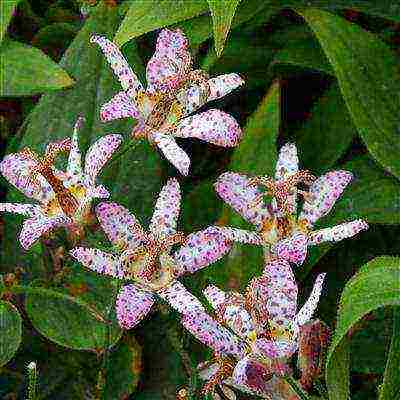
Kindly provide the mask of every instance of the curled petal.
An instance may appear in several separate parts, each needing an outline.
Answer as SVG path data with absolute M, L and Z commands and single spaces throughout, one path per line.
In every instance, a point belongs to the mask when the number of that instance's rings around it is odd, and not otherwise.
M 209 265 L 215 262 L 225 255 L 231 249 L 231 243 L 226 240 L 214 227 L 209 227 L 204 230 L 192 234 L 188 236 L 185 243 L 174 255 L 175 260 L 178 266 L 178 274 L 181 275 L 185 273 L 192 273 Z
M 123 89 L 132 97 L 139 91 L 143 90 L 143 87 L 135 73 L 134 73 L 124 57 L 121 52 L 115 44 L 104 37 L 96 35 L 93 35 L 90 40 L 91 43 L 97 43 L 101 48 L 103 53 L 118 79 Z
M 208 82 L 210 93 L 207 101 L 211 101 L 223 97 L 231 92 L 231 91 L 244 84 L 244 80 L 236 73 L 232 73 L 228 74 L 220 75 L 214 78 L 209 79 Z
M 86 267 L 98 273 L 107 275 L 122 279 L 124 278 L 124 272 L 119 263 L 118 258 L 110 254 L 97 249 L 91 248 L 76 247 L 70 251 L 70 255 Z
M 100 112 L 100 116 L 101 120 L 105 122 L 110 121 L 117 119 L 127 118 L 131 117 L 135 119 L 139 118 L 140 115 L 132 98 L 127 95 L 124 91 L 120 91 L 122 92 L 117 93 L 113 98 L 102 106 Z
M 112 134 L 103 137 L 96 141 L 89 149 L 86 155 L 85 160 L 85 173 L 93 184 L 98 174 L 105 164 L 110 159 L 112 155 L 122 142 L 123 138 L 121 135 L 116 134 Z
M 154 213 L 149 227 L 150 231 L 157 237 L 161 239 L 176 232 L 177 220 L 179 216 L 181 197 L 179 182 L 173 178 L 168 180 L 167 184 L 162 189 L 157 200 Z
M 100 203 L 96 208 L 96 214 L 102 228 L 111 242 L 115 245 L 122 249 L 128 248 L 133 249 L 139 246 L 146 235 L 139 223 L 133 214 L 132 214 L 124 207 L 115 203 Z
M 239 357 L 245 356 L 246 348 L 246 343 L 221 325 L 204 312 L 199 313 L 189 314 L 183 316 L 182 321 L 183 326 L 201 342 L 205 345 L 211 348 L 216 352 L 226 355 L 231 355 Z
M 203 291 L 203 293 L 207 300 L 211 305 L 214 309 L 216 309 L 224 303 L 227 297 L 226 293 L 215 286 L 213 285 L 209 285 Z
M 237 212 L 250 222 L 260 228 L 264 219 L 271 215 L 270 214 L 265 206 L 259 201 L 261 193 L 255 186 L 250 185 L 250 181 L 246 176 L 236 173 L 227 172 L 221 175 L 215 184 L 215 189 L 221 198 L 233 208 Z
M 71 144 L 71 148 L 69 153 L 68 162 L 67 172 L 72 175 L 79 177 L 82 175 L 82 158 L 79 146 L 78 136 L 78 132 L 83 122 L 83 118 L 79 117 L 76 122 L 74 127 L 72 139 Z
M 311 194 L 311 200 L 305 202 L 302 213 L 301 213 L 299 218 L 307 220 L 310 225 L 312 225 L 319 219 L 329 213 L 337 199 L 339 198 L 346 187 L 350 182 L 352 178 L 352 174 L 347 171 L 339 170 L 337 171 L 331 171 L 317 179 L 310 187 L 309 193 Z
M 229 227 L 222 227 L 216 226 L 215 229 L 223 236 L 230 241 L 242 243 L 244 244 L 263 245 L 263 241 L 261 237 L 256 233 L 251 231 Z
M 297 232 L 291 236 L 282 240 L 280 240 L 277 244 L 273 246 L 272 251 L 275 254 L 280 258 L 282 258 L 296 264 L 297 265 L 301 265 L 304 261 L 307 255 L 308 237 L 305 233 Z
M 6 212 L 18 214 L 29 217 L 35 216 L 41 214 L 41 209 L 39 206 L 30 204 L 8 203 L 0 203 L 0 212 Z
M 178 281 L 174 281 L 171 285 L 158 291 L 157 293 L 160 297 L 166 301 L 175 309 L 180 313 L 185 314 L 193 312 L 198 312 L 205 311 L 200 301 L 193 295 Z
M 319 230 L 311 232 L 309 236 L 309 245 L 316 245 L 327 241 L 332 242 L 336 242 L 354 236 L 360 232 L 369 228 L 368 224 L 360 219 L 349 222 L 337 225 L 333 227 Z
M 130 329 L 136 326 L 148 313 L 154 303 L 154 298 L 153 294 L 142 290 L 132 283 L 123 287 L 119 292 L 116 303 L 116 311 L 119 324 L 123 329 Z
M 216 109 L 212 109 L 183 119 L 174 132 L 174 136 L 186 138 L 189 137 L 197 138 L 216 145 L 226 147 L 234 147 L 238 145 L 242 137 L 242 130 L 234 118 L 228 114 Z

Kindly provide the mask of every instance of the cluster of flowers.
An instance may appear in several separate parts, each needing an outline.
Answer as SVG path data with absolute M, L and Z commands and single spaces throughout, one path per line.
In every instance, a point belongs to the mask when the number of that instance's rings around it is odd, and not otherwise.
M 353 176 L 347 171 L 332 171 L 316 179 L 309 171 L 299 171 L 296 145 L 288 144 L 281 148 L 274 177 L 251 178 L 232 172 L 223 173 L 214 185 L 221 198 L 256 228 L 253 232 L 231 227 L 213 226 L 186 236 L 176 230 L 181 198 L 179 182 L 170 178 L 159 195 L 148 231 L 144 230 L 134 215 L 121 205 L 103 201 L 94 209 L 97 220 L 113 246 L 113 254 L 94 248 L 77 247 L 70 251 L 71 256 L 93 271 L 127 281 L 118 294 L 116 305 L 117 315 L 121 328 L 132 329 L 149 312 L 157 298 L 162 298 L 181 314 L 183 326 L 216 353 L 213 361 L 199 366 L 201 377 L 207 381 L 204 390 L 219 398 L 216 391 L 220 390 L 229 398 L 235 398 L 232 387 L 267 398 L 297 398 L 283 378 L 291 374 L 290 359 L 298 351 L 302 385 L 307 388 L 321 369 L 315 356 L 328 334 L 323 323 L 312 318 L 320 296 L 325 273 L 318 276 L 309 298 L 297 313 L 298 287 L 290 264 L 301 265 L 306 258 L 307 248 L 325 241 L 338 241 L 352 236 L 369 226 L 364 221 L 358 220 L 319 230 L 313 230 L 314 223 L 329 212 Z M 187 40 L 181 31 L 164 29 L 158 36 L 156 50 L 146 67 L 148 89 L 144 88 L 116 46 L 104 37 L 93 36 L 91 41 L 99 45 L 123 88 L 101 110 L 101 120 L 106 121 L 121 118 L 132 118 L 137 120 L 131 136 L 145 138 L 157 145 L 166 158 L 183 174 L 187 176 L 190 162 L 187 155 L 177 144 L 174 137 L 194 137 L 222 146 L 237 146 L 242 136 L 241 128 L 230 115 L 215 109 L 191 115 L 206 103 L 224 96 L 244 82 L 236 73 L 210 78 L 203 71 L 193 70 Z M 26 249 L 55 228 L 64 227 L 72 234 L 79 235 L 83 226 L 93 221 L 92 203 L 95 198 L 108 199 L 109 193 L 105 187 L 96 183 L 97 175 L 124 140 L 121 135 L 106 135 L 88 149 L 83 167 L 78 142 L 78 131 L 82 120 L 78 119 L 71 138 L 48 144 L 43 158 L 27 148 L 6 156 L 0 165 L 3 176 L 25 195 L 35 200 L 35 204 L 2 203 L 0 210 L 21 214 L 27 217 L 20 234 L 20 244 Z M 251 280 L 244 294 L 233 292 L 226 293 L 211 284 L 203 293 L 215 311 L 213 316 L 209 315 L 202 303 L 178 281 L 179 277 L 206 267 L 229 252 L 235 241 L 263 247 L 265 262 L 262 275 Z M 69 154 L 66 171 L 58 170 L 53 164 L 61 151 Z M 298 210 L 298 197 L 302 195 L 302 211 Z

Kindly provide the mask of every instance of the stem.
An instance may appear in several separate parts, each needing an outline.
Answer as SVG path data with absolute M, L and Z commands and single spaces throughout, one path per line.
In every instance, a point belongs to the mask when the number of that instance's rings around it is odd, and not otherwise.
M 307 393 L 306 393 L 292 376 L 288 375 L 283 377 L 286 382 L 290 385 L 294 392 L 298 395 L 301 400 L 311 400 Z
M 136 140 L 138 139 L 129 139 L 120 151 L 117 152 L 108 163 L 108 167 L 112 166 L 117 160 L 118 160 L 126 153 L 130 150 L 132 150 L 136 148 L 142 141 L 142 139 Z
M 27 367 L 28 373 L 28 400 L 37 400 L 37 372 L 36 363 L 34 362 L 30 362 Z

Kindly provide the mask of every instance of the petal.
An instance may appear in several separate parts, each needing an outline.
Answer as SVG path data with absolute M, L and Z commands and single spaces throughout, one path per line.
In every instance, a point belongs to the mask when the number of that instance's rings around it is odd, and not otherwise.
M 210 93 L 207 101 L 211 101 L 225 96 L 233 90 L 245 83 L 243 79 L 239 75 L 235 73 L 220 75 L 214 78 L 209 79 L 208 82 Z
M 331 171 L 317 179 L 310 187 L 309 193 L 312 195 L 312 201 L 304 203 L 303 210 L 299 218 L 307 220 L 310 225 L 312 225 L 319 219 L 329 213 L 337 199 L 338 199 L 346 187 L 350 182 L 352 178 L 352 174 L 347 171 L 340 170 L 336 171 Z
M 261 237 L 256 233 L 251 231 L 229 227 L 225 227 L 215 226 L 214 228 L 223 236 L 230 241 L 242 243 L 244 244 L 263 245 L 263 241 Z
M 309 245 L 316 245 L 328 241 L 333 242 L 337 242 L 350 237 L 354 236 L 360 232 L 369 228 L 368 223 L 360 219 L 349 222 L 337 225 L 333 227 L 319 230 L 311 232 L 309 236 Z
M 326 273 L 323 273 L 318 275 L 315 282 L 311 293 L 309 297 L 306 302 L 295 317 L 294 324 L 296 326 L 301 326 L 308 322 L 312 317 L 317 307 L 322 290 L 324 280 Z
M 94 183 L 96 178 L 100 171 L 118 147 L 119 147 L 123 140 L 123 136 L 116 134 L 112 134 L 103 137 L 98 140 L 92 145 L 90 147 L 86 155 L 85 160 L 85 174 L 88 176 L 91 183 Z
M 292 235 L 284 239 L 279 241 L 273 246 L 271 250 L 275 254 L 280 258 L 282 258 L 296 264 L 297 265 L 301 265 L 304 261 L 307 255 L 308 237 L 307 235 L 301 232 L 297 232 Z
M 100 274 L 103 274 L 122 279 L 124 278 L 124 272 L 120 265 L 118 258 L 113 255 L 94 248 L 76 247 L 70 251 L 70 255 L 86 267 Z
M 39 206 L 30 204 L 8 203 L 0 203 L 0 212 L 6 212 L 18 214 L 29 217 L 35 216 L 41 214 L 41 209 Z
M 237 212 L 250 222 L 260 228 L 264 219 L 269 217 L 270 215 L 266 207 L 261 203 L 256 201 L 261 193 L 255 186 L 249 184 L 249 179 L 244 175 L 228 172 L 221 175 L 215 184 L 215 189 L 221 198 L 233 208 Z
M 252 348 L 258 353 L 271 359 L 275 359 L 290 358 L 296 350 L 297 346 L 295 341 L 281 340 L 277 339 L 271 340 L 264 338 L 260 338 L 256 340 Z
M 120 91 L 122 92 L 117 93 L 113 98 L 102 106 L 100 112 L 100 117 L 103 122 L 110 121 L 117 119 L 127 118 L 131 117 L 137 119 L 140 115 L 133 100 L 123 91 Z
M 227 297 L 225 292 L 213 285 L 209 285 L 203 291 L 203 293 L 207 300 L 211 305 L 214 309 L 216 309 L 224 303 Z
M 233 304 L 227 304 L 223 309 L 223 313 L 221 316 L 225 324 L 229 327 L 240 337 L 246 339 L 250 333 L 255 332 L 255 327 L 252 318 L 245 308 L 241 305 Z
M 179 147 L 174 138 L 169 135 L 165 135 L 160 133 L 153 134 L 154 141 L 163 153 L 166 158 L 177 168 L 182 175 L 188 175 L 190 164 L 190 160 L 187 154 Z
M 80 128 L 83 123 L 83 118 L 79 117 L 76 122 L 73 130 L 73 134 L 71 144 L 71 148 L 69 153 L 68 164 L 67 170 L 68 174 L 78 177 L 82 176 L 82 158 L 79 146 L 78 136 L 78 132 Z
M 180 89 L 176 94 L 176 99 L 181 107 L 184 109 L 179 119 L 188 115 L 194 112 L 203 106 L 208 100 L 209 88 L 208 84 L 205 80 L 204 82 L 192 83 L 187 87 Z
M 177 220 L 179 216 L 181 198 L 180 187 L 178 181 L 172 177 L 163 187 L 156 202 L 155 209 L 149 228 L 152 233 L 157 237 L 161 239 L 166 237 L 176 232 Z
M 130 329 L 136 326 L 148 313 L 154 303 L 154 298 L 153 294 L 142 290 L 132 283 L 121 288 L 116 301 L 116 311 L 119 324 L 123 329 Z
M 216 145 L 226 147 L 234 147 L 238 145 L 242 137 L 242 130 L 234 118 L 228 114 L 219 110 L 212 109 L 202 113 L 191 116 L 184 119 L 180 122 L 173 134 L 174 136 L 179 137 L 186 138 L 190 137 L 197 138 Z
M 205 311 L 200 301 L 185 288 L 185 286 L 178 281 L 174 281 L 171 285 L 158 291 L 157 294 L 163 299 L 169 303 L 174 309 L 183 314 L 187 314 L 193 312 L 198 312 Z
M 117 77 L 123 89 L 127 92 L 129 96 L 134 97 L 138 91 L 143 90 L 143 87 L 135 73 L 134 73 L 126 60 L 118 48 L 115 44 L 104 37 L 96 35 L 93 35 L 90 40 L 91 43 L 97 43 L 101 47 L 102 51 L 111 67 L 114 73 Z
M 99 185 L 95 187 L 89 187 L 87 190 L 87 196 L 91 198 L 91 199 L 96 198 L 106 199 L 110 197 L 110 194 L 108 190 L 102 185 Z
M 145 235 L 144 231 L 137 220 L 134 215 L 129 212 L 126 208 L 116 203 L 100 203 L 96 208 L 96 214 L 102 228 L 111 242 L 122 249 L 128 248 L 133 249 L 139 246 Z
M 231 355 L 240 357 L 244 355 L 246 350 L 246 343 L 225 328 L 204 312 L 198 312 L 200 313 L 187 314 L 182 317 L 182 325 L 202 343 L 211 348 L 216 352 L 226 355 Z
M 214 227 L 209 227 L 204 230 L 190 234 L 186 239 L 185 244 L 174 255 L 175 260 L 178 265 L 178 274 L 181 275 L 185 273 L 192 273 L 213 263 L 225 255 L 231 249 L 231 244 L 220 234 L 216 231 Z
M 29 219 L 24 222 L 22 229 L 20 233 L 19 238 L 21 245 L 26 250 L 30 248 L 40 237 L 58 227 L 65 225 L 69 222 L 69 218 L 62 216 L 52 218 L 42 218 L 34 217 Z

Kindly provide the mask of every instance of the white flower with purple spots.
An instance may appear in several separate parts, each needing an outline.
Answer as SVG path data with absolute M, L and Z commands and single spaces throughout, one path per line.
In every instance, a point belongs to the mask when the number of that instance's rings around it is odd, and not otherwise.
M 286 260 L 267 261 L 263 275 L 251 281 L 244 295 L 234 292 L 226 293 L 214 286 L 210 286 L 205 289 L 204 294 L 214 309 L 219 323 L 205 313 L 190 313 L 183 316 L 183 324 L 194 336 L 204 344 L 213 349 L 218 356 L 206 368 L 202 367 L 201 376 L 207 380 L 204 391 L 212 391 L 217 384 L 223 383 L 269 399 L 284 399 L 290 389 L 282 379 L 282 375 L 291 373 L 289 362 L 294 353 L 299 349 L 300 339 L 309 332 L 308 326 L 316 324 L 311 319 L 316 309 L 322 289 L 325 274 L 320 274 L 317 278 L 309 298 L 297 313 L 298 289 L 291 267 Z M 301 351 L 307 348 L 303 346 Z
M 97 206 L 96 213 L 101 226 L 116 250 L 114 254 L 91 248 L 77 247 L 69 253 L 88 268 L 96 272 L 132 282 L 123 287 L 118 296 L 116 306 L 119 323 L 124 329 L 131 329 L 149 312 L 157 297 L 165 300 L 180 313 L 203 309 L 201 304 L 176 278 L 187 273 L 192 273 L 211 264 L 220 258 L 230 250 L 231 244 L 212 227 L 189 235 L 185 238 L 182 233 L 176 231 L 181 199 L 180 188 L 176 179 L 169 179 L 159 195 L 149 228 L 149 232 L 145 232 L 136 218 L 125 208 L 115 203 L 102 203 Z M 172 253 L 172 246 L 180 246 Z
M 146 74 L 148 87 L 145 89 L 115 44 L 100 36 L 92 36 L 91 42 L 98 43 L 123 89 L 101 108 L 101 120 L 106 121 L 122 118 L 132 118 L 138 121 L 132 133 L 134 138 L 145 137 L 152 143 L 156 144 L 170 162 L 184 175 L 188 174 L 190 163 L 189 157 L 177 144 L 174 137 L 194 137 L 224 147 L 235 147 L 242 137 L 242 131 L 233 117 L 217 109 L 212 109 L 196 115 L 189 116 L 208 102 L 223 97 L 245 82 L 235 72 L 209 79 L 204 71 L 192 69 L 191 55 L 188 49 L 188 41 L 180 29 L 175 30 L 163 29 L 158 36 L 155 52 L 147 65 Z
M 248 221 L 256 227 L 256 232 L 226 227 L 219 228 L 229 240 L 263 246 L 266 253 L 283 258 L 299 265 L 304 262 L 307 252 L 307 247 L 319 244 L 326 241 L 336 242 L 351 237 L 368 228 L 368 224 L 360 219 L 344 223 L 327 229 L 312 230 L 317 220 L 327 215 L 352 179 L 352 174 L 347 171 L 340 170 L 328 172 L 317 179 L 307 171 L 299 171 L 298 164 L 297 150 L 295 144 L 286 144 L 280 151 L 275 174 L 275 180 L 269 177 L 249 178 L 241 174 L 229 172 L 222 174 L 215 184 L 215 188 L 221 198 Z M 264 203 L 264 197 L 266 193 L 259 190 L 256 185 L 267 187 L 267 194 L 272 195 L 272 201 L 268 204 Z M 304 205 L 297 216 L 297 197 L 300 193 L 304 196 Z M 298 190 L 299 183 L 309 186 L 308 191 Z
M 48 144 L 44 157 L 40 157 L 30 149 L 26 148 L 19 152 L 7 155 L 0 165 L 0 171 L 6 179 L 26 196 L 36 201 L 36 204 L 0 203 L 0 211 L 16 213 L 28 217 L 22 228 L 19 239 L 23 248 L 28 249 L 42 236 L 59 227 L 65 227 L 73 233 L 79 232 L 82 226 L 90 221 L 90 216 L 92 200 L 96 198 L 109 198 L 109 193 L 104 186 L 95 184 L 97 176 L 105 164 L 122 142 L 122 135 L 107 135 L 95 142 L 87 151 L 84 169 L 82 165 L 81 155 L 78 144 L 78 131 L 81 122 L 80 118 L 75 125 L 72 138 Z M 66 172 L 55 169 L 54 163 L 55 159 L 60 152 L 70 152 Z

